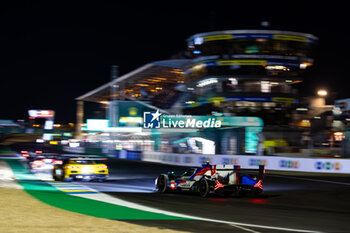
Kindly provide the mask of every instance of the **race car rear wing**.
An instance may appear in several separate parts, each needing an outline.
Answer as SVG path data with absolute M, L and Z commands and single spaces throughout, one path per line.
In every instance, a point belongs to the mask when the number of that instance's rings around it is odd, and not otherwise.
M 225 165 L 219 164 L 215 166 L 216 170 L 216 172 L 223 174 L 221 175 L 226 175 L 228 171 L 229 172 L 233 172 L 240 171 L 249 173 L 252 172 L 252 169 L 240 169 L 242 168 L 238 165 Z M 263 180 L 265 175 L 265 166 L 263 165 L 259 165 L 258 174 L 257 176 L 259 180 Z M 253 173 L 256 173 L 256 169 L 255 172 Z

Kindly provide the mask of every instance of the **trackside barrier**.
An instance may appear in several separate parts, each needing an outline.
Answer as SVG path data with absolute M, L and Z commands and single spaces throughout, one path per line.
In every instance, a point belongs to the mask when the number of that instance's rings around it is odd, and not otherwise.
M 228 164 L 239 165 L 243 168 L 248 169 L 255 169 L 260 165 L 265 165 L 266 170 L 294 171 L 305 172 L 330 173 L 345 173 L 350 174 L 350 159 L 337 159 L 315 158 L 303 158 L 287 157 L 265 156 L 232 155 L 213 155 L 191 154 L 182 154 L 158 152 L 143 152 L 143 156 L 142 160 L 151 162 L 155 162 L 167 164 L 187 166 L 199 166 L 207 161 L 208 161 L 212 164 Z
M 64 146 L 63 149 L 63 151 L 71 153 L 85 153 L 85 148 L 83 147 L 74 147 Z
M 125 150 L 115 150 L 113 154 L 110 154 L 111 157 L 113 157 L 121 159 L 137 160 L 141 160 L 142 158 L 142 153 L 141 151 Z

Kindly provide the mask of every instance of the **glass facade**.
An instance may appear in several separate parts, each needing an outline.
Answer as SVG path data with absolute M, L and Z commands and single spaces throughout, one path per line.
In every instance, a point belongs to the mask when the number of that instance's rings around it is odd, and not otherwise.
M 293 32 L 262 30 L 235 30 L 204 33 L 194 35 L 188 39 L 188 49 L 193 58 L 192 63 L 184 73 L 184 82 L 191 92 L 184 106 L 185 112 L 189 113 L 194 112 L 211 114 L 213 112 L 219 112 L 228 115 L 260 116 L 266 124 L 279 122 L 283 124 L 287 124 L 291 112 L 297 103 L 297 91 L 292 85 L 302 81 L 303 72 L 313 64 L 312 54 L 317 40 L 313 35 Z
M 195 57 L 199 56 L 203 56 L 223 54 L 260 54 L 277 55 L 290 56 L 307 57 L 311 57 L 314 43 L 309 43 L 305 41 L 300 41 L 272 39 L 233 39 L 228 40 L 216 40 L 200 43 L 202 44 L 194 44 L 190 47 Z

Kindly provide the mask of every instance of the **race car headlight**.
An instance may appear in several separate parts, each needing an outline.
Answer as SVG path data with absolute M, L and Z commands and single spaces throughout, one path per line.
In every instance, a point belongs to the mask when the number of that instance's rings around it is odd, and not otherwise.
M 83 173 L 87 173 L 91 170 L 87 167 L 85 167 L 81 169 L 81 172 Z

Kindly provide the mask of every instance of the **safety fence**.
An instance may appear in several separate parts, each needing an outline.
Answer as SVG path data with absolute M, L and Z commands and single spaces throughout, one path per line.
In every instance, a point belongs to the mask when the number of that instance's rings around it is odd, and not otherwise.
M 255 169 L 260 165 L 265 165 L 266 170 L 291 171 L 306 172 L 350 174 L 350 159 L 326 158 L 304 158 L 290 157 L 268 156 L 242 155 L 214 155 L 192 154 L 164 153 L 166 152 L 146 152 L 126 150 L 114 150 L 103 153 L 101 150 L 101 154 L 105 154 L 110 157 L 122 159 L 139 160 L 175 165 L 188 166 L 200 166 L 208 161 L 211 164 L 228 164 L 239 165 L 243 168 L 248 169 Z M 73 153 L 88 153 L 85 148 L 81 147 L 77 148 L 69 148 L 67 147 L 65 151 Z M 94 154 L 100 154 L 95 152 Z
M 213 155 L 191 154 L 181 154 L 157 152 L 143 152 L 142 160 L 151 162 L 155 162 L 167 164 L 187 166 L 199 166 L 209 161 L 210 164 L 228 164 L 239 165 L 243 168 L 248 169 L 255 169 L 260 165 L 265 165 L 266 170 L 292 171 L 305 172 L 332 173 L 346 173 L 350 174 L 350 159 L 317 158 L 302 158 L 288 157 L 266 156 L 233 155 Z

